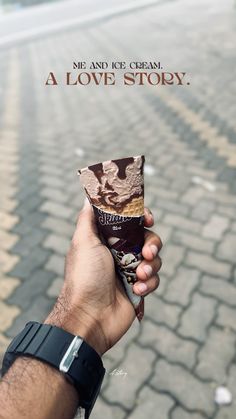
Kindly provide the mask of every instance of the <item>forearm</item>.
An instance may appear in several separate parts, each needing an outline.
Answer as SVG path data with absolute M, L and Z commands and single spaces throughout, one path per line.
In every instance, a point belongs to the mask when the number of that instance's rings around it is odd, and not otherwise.
M 79 398 L 78 393 L 74 386 L 68 382 L 61 372 L 41 361 L 28 357 L 19 357 L 4 376 L 0 383 L 0 404 L 2 408 L 0 412 L 0 419 L 32 419 L 50 419 L 54 418 L 61 419 L 69 419 L 74 417 L 79 403 Z M 79 320 L 75 317 L 76 310 L 69 310 L 69 304 L 63 304 L 63 297 L 60 296 L 54 308 L 45 321 L 45 323 L 59 327 L 75 335 L 79 335 L 97 351 L 101 354 L 106 351 L 103 347 L 103 339 L 101 339 L 97 328 L 92 324 L 85 324 L 85 316 L 81 311 L 78 316 Z
M 0 407 L 1 405 L 0 419 L 11 419 L 50 419 L 54 418 L 61 419 L 70 419 L 74 417 L 78 406 L 78 394 L 73 385 L 68 382 L 60 372 L 46 364 L 34 359 L 28 358 L 18 358 L 6 374 L 1 380 L 0 385 Z

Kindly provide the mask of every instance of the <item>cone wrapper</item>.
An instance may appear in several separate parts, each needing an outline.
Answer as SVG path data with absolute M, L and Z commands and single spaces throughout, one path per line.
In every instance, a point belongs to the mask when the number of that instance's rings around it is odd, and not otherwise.
M 144 242 L 144 180 L 143 176 L 144 156 L 138 156 L 121 159 L 108 161 L 101 163 L 79 170 L 80 178 L 89 200 L 93 207 L 98 228 L 101 237 L 113 255 L 117 271 L 126 291 L 127 295 L 134 307 L 138 320 L 141 321 L 144 313 L 144 298 L 133 293 L 133 285 L 136 281 L 136 269 L 142 259 L 141 253 Z

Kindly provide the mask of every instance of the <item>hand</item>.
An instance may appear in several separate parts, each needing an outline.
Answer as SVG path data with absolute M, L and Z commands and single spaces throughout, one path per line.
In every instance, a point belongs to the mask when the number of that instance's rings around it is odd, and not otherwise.
M 93 211 L 91 206 L 87 200 L 80 214 L 70 249 L 66 257 L 64 285 L 53 310 L 45 322 L 64 328 L 74 334 L 82 337 L 101 355 L 116 343 L 130 327 L 135 318 L 134 308 L 126 295 L 122 284 L 115 271 L 113 258 L 109 250 L 99 239 Z M 133 286 L 133 291 L 138 295 L 146 295 L 156 289 L 159 284 L 159 277 L 157 273 L 161 266 L 161 260 L 158 254 L 162 246 L 160 238 L 154 233 L 145 228 L 145 241 L 142 251 L 143 259 L 136 271 L 138 280 Z M 151 212 L 145 208 L 144 222 L 146 227 L 150 227 L 154 224 Z

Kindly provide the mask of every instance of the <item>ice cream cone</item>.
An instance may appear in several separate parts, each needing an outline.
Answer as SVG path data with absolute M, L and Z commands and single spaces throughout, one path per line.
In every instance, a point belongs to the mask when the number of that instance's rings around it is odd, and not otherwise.
M 144 240 L 144 181 L 143 176 L 144 156 L 137 156 L 121 159 L 108 161 L 101 163 L 79 170 L 80 178 L 89 200 L 93 207 L 99 231 L 114 258 L 118 272 L 125 288 L 126 292 L 134 307 L 139 321 L 143 317 L 144 305 L 143 298 L 133 293 L 133 285 L 136 281 L 136 269 L 142 259 L 141 252 Z
M 140 198 L 135 198 L 130 202 L 125 205 L 120 212 L 113 207 L 106 205 L 108 206 L 103 205 L 97 206 L 97 208 L 103 210 L 101 211 L 107 212 L 111 214 L 118 214 L 122 216 L 131 217 L 140 216 L 144 214 L 144 201 L 143 197 L 138 197 Z

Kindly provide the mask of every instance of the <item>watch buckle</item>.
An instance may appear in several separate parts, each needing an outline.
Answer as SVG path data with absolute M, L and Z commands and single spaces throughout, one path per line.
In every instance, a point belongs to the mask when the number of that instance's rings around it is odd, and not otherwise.
M 67 373 L 71 366 L 75 358 L 78 357 L 78 352 L 83 342 L 82 338 L 75 336 L 65 353 L 61 361 L 59 366 L 59 370 L 62 372 Z

